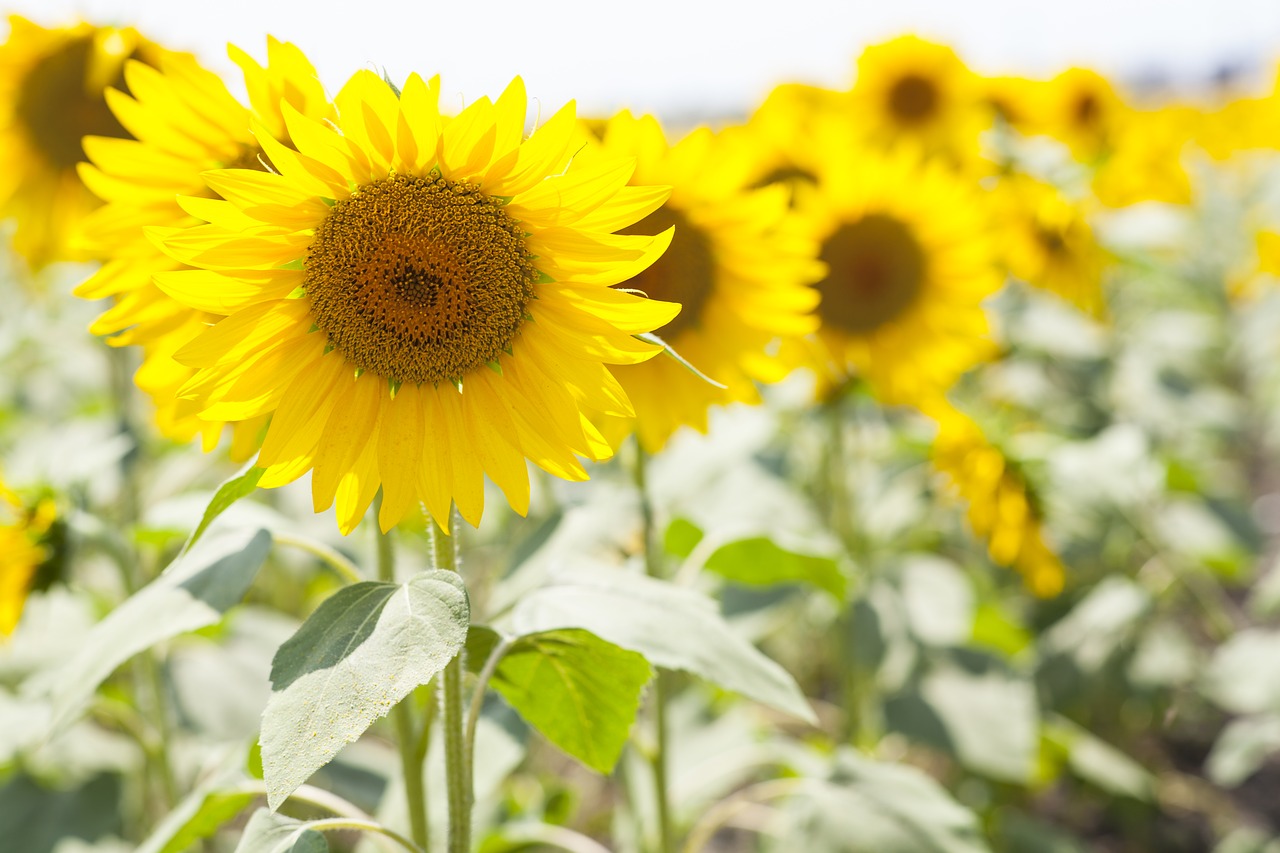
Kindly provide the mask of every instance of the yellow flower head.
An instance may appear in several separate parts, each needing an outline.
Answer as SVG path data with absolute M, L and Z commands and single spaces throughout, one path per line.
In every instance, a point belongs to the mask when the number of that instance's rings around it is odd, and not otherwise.
M 992 253 L 987 217 L 979 196 L 955 173 L 935 161 L 925 162 L 903 151 L 889 156 L 853 149 L 828 158 L 817 189 L 799 199 L 821 243 L 820 257 L 829 267 L 826 277 L 818 283 L 820 330 L 805 349 L 789 348 L 791 359 L 814 366 L 829 389 L 857 376 L 867 380 L 878 398 L 890 404 L 912 404 L 948 388 L 965 371 L 995 354 L 982 302 L 1002 285 Z
M 653 116 L 637 118 L 625 111 L 607 122 L 599 149 L 608 156 L 637 158 L 632 185 L 659 184 L 672 186 L 671 199 L 625 233 L 654 234 L 674 226 L 674 238 L 666 255 L 621 287 L 642 291 L 650 297 L 683 304 L 682 313 L 656 333 L 703 373 L 727 387 L 718 390 L 670 357 L 618 368 L 615 373 L 635 405 L 635 419 L 605 419 L 606 432 L 615 442 L 634 428 L 646 452 L 657 452 L 677 428 L 687 425 L 705 433 L 709 406 L 733 402 L 759 402 L 754 381 L 778 381 L 785 373 L 770 347 L 782 338 L 794 338 L 817 329 L 812 311 L 819 297 L 810 285 L 821 273 L 814 240 L 798 231 L 800 223 L 788 210 L 788 190 L 781 186 L 748 190 L 749 152 L 740 139 L 719 137 L 702 127 L 670 146 Z
M 84 156 L 80 138 L 89 134 L 120 138 L 128 137 L 128 130 L 113 116 L 103 95 L 109 86 L 123 87 L 122 68 L 130 58 L 153 64 L 171 53 L 148 41 L 131 28 L 99 27 L 84 22 L 60 28 L 44 28 L 18 15 L 9 16 L 10 34 L 0 49 L 0 162 L 0 216 L 17 220 L 14 248 L 35 269 L 53 261 L 76 258 L 68 243 L 82 218 L 98 204 L 82 185 L 75 169 Z
M 851 107 L 854 117 L 872 142 L 891 145 L 906 142 L 922 150 L 966 160 L 977 151 L 978 137 L 985 123 L 976 77 L 950 48 L 912 36 L 902 36 L 890 41 L 867 48 L 857 61 L 857 76 L 851 94 Z
M 816 182 L 819 165 L 815 160 L 828 151 L 822 144 L 815 144 L 815 137 L 825 138 L 841 131 L 847 140 L 852 140 L 854 124 L 848 107 L 847 94 L 801 84 L 778 85 L 751 115 L 745 126 L 729 128 L 721 135 L 738 141 L 750 156 L 744 161 L 748 172 L 746 181 L 749 186 L 785 185 L 791 188 Z
M 1074 157 L 1083 163 L 1093 163 L 1108 152 L 1113 145 L 1118 123 L 1125 119 L 1128 108 L 1106 78 L 1096 72 L 1081 68 L 1070 68 L 1043 85 L 1039 115 L 1033 123 L 1034 131 L 1048 135 L 1066 144 Z
M 419 500 L 442 525 L 453 501 L 466 521 L 477 524 L 483 508 L 483 476 L 487 474 L 522 514 L 530 501 L 526 459 L 567 480 L 587 478 L 578 457 L 605 458 L 613 451 L 582 410 L 630 417 L 634 409 L 606 365 L 644 361 L 662 350 L 634 338 L 672 321 L 680 307 L 612 289 L 659 258 L 671 238 L 614 234 L 661 206 L 666 190 L 628 186 L 634 161 L 574 157 L 576 118 L 571 104 L 525 139 L 527 96 L 519 78 L 495 101 L 483 97 L 450 119 L 440 115 L 438 81 L 411 76 L 400 93 L 370 71 L 355 74 L 336 97 L 336 123 L 317 122 L 286 102 L 281 105 L 294 151 L 255 122 L 255 136 L 273 170 L 221 169 L 205 174 L 220 199 L 183 199 L 188 211 L 209 223 L 191 228 L 151 228 L 148 233 L 173 258 L 194 268 L 158 277 L 160 288 L 187 306 L 223 317 L 175 354 L 197 372 L 183 390 L 210 420 L 240 420 L 272 415 L 258 460 L 264 486 L 279 486 L 310 471 L 317 512 L 336 502 L 340 529 L 352 530 L 381 487 L 380 526 L 388 530 Z
M 56 520 L 56 508 L 50 499 L 41 500 L 32 507 L 27 507 L 17 494 L 0 481 L 0 637 L 12 634 L 20 619 L 27 598 L 36 583 L 39 571 L 52 555 L 48 540 Z
M 180 227 L 199 224 L 199 204 L 212 195 L 201 175 L 208 170 L 232 167 L 265 170 L 269 164 L 250 127 L 255 119 L 274 140 L 288 142 L 281 104 L 287 102 L 302 114 L 318 120 L 334 115 L 312 66 L 295 46 L 269 38 L 265 67 L 234 46 L 229 55 L 242 69 L 251 105 L 241 105 L 217 76 L 186 55 L 168 55 L 155 68 L 138 62 L 127 62 L 123 75 L 129 91 L 108 90 L 107 103 L 133 138 L 90 136 L 83 143 L 91 163 L 80 164 L 84 183 L 106 203 L 85 221 L 82 240 L 85 253 L 104 262 L 100 270 L 76 290 L 78 295 L 92 299 L 112 298 L 114 304 L 90 328 L 116 346 L 135 344 L 143 346 L 143 362 L 135 381 L 155 402 L 157 426 L 170 439 L 186 442 L 200 433 L 206 451 L 216 445 L 224 423 L 197 418 L 198 405 L 179 393 L 195 372 L 174 360 L 174 353 L 220 316 L 188 307 L 165 294 L 152 280 L 186 267 L 160 250 L 144 233 L 144 226 Z M 253 453 L 266 416 L 234 424 L 233 457 L 246 458 Z
M 986 541 L 991 559 L 997 564 L 1013 568 L 1021 574 L 1026 585 L 1036 596 L 1049 597 L 1057 595 L 1063 587 L 1065 573 L 1062 563 L 1044 541 L 1041 514 L 1024 478 L 997 447 L 990 443 L 973 421 L 944 402 L 938 402 L 926 407 L 926 412 L 938 422 L 938 431 L 932 451 L 933 465 L 947 479 L 952 497 L 967 504 L 967 518 L 974 533 Z
M 1095 317 L 1101 317 L 1105 311 L 1102 284 L 1107 255 L 1098 242 L 1082 205 L 1067 198 L 1056 187 L 1025 175 L 1011 174 L 1001 178 L 991 196 L 994 201 L 1000 238 L 996 244 L 1009 274 L 1033 286 L 1054 293 Z

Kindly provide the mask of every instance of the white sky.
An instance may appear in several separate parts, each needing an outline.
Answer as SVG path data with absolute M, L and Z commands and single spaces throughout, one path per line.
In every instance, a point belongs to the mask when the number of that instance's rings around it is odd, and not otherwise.
M 906 31 L 949 42 L 978 70 L 1046 75 L 1073 63 L 1128 77 L 1162 74 L 1183 81 L 1205 78 L 1223 64 L 1260 67 L 1280 56 L 1280 0 L 791 0 L 722 2 L 705 0 L 487 0 L 355 0 L 327 3 L 317 0 L 10 0 L 6 8 L 50 25 L 81 15 L 96 22 L 131 23 L 172 46 L 193 50 L 216 69 L 230 71 L 224 45 L 231 40 L 262 58 L 266 32 L 297 43 L 312 59 L 331 92 L 357 67 L 385 67 L 396 80 L 413 71 L 442 75 L 444 90 L 465 96 L 496 95 L 515 74 L 523 75 L 530 94 L 552 109 L 575 97 L 582 112 L 602 113 L 624 106 L 643 111 L 730 114 L 748 109 L 774 84 L 788 79 L 843 86 L 851 79 L 853 59 L 863 46 Z

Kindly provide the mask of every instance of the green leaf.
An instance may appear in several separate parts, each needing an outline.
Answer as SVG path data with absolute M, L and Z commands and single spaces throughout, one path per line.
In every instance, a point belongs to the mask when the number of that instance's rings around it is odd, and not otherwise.
M 250 819 L 234 853 L 329 853 L 329 846 L 323 834 L 308 828 L 308 823 L 278 815 L 260 808 Z
M 516 638 L 505 652 L 489 684 L 530 724 L 559 748 L 598 772 L 610 773 L 622 752 L 638 710 L 641 692 L 653 673 L 644 656 L 615 646 L 582 629 L 562 629 L 530 634 Z M 473 668 L 480 669 L 499 640 L 495 632 L 473 628 L 468 640 L 468 662 Z
M 641 333 L 633 336 L 642 341 L 662 347 L 665 353 L 700 379 L 718 389 L 724 390 L 727 386 L 707 376 L 683 357 L 666 342 L 655 334 L 651 333 Z
M 582 628 L 611 643 L 644 655 L 654 666 L 689 672 L 809 722 L 817 721 L 792 676 L 739 635 L 725 622 L 712 600 L 695 591 L 633 573 L 605 568 L 589 570 L 568 570 L 558 573 L 547 585 L 523 596 L 512 617 L 518 634 L 530 634 L 562 628 Z
M 1066 749 L 1068 767 L 1080 778 L 1113 795 L 1130 797 L 1147 802 L 1154 801 L 1154 779 L 1148 771 L 1128 756 L 1082 727 L 1059 715 L 1053 715 L 1046 723 L 1043 733 L 1048 741 Z
M 1217 649 L 1204 675 L 1202 687 L 1205 694 L 1213 701 L 1226 710 L 1241 714 L 1249 714 L 1267 711 L 1280 711 L 1280 631 L 1257 628 L 1241 630 Z
M 1039 744 L 1039 716 L 1033 684 L 993 656 L 969 650 L 956 649 L 931 655 L 925 672 L 885 704 L 885 718 L 890 729 L 950 753 L 966 768 L 994 779 L 1012 782 L 1028 782 L 1035 768 Z
M 837 757 L 835 769 L 830 780 L 813 780 L 788 808 L 793 817 L 790 830 L 783 838 L 778 849 L 788 851 L 838 851 L 842 853 L 990 853 L 975 815 L 951 798 L 949 794 L 928 776 L 912 767 L 871 761 L 845 749 Z
M 68 722 L 116 668 L 140 652 L 162 641 L 218 622 L 229 608 L 241 601 L 267 555 L 272 538 L 265 529 L 224 531 L 204 539 L 172 563 L 160 577 L 121 604 L 91 630 L 76 655 L 54 674 L 50 697 L 52 704 L 51 728 L 56 731 Z
M 1229 722 L 1215 743 L 1205 762 L 1207 774 L 1214 783 L 1229 788 L 1237 787 L 1261 767 L 1274 754 L 1280 750 L 1280 716 L 1266 715 L 1239 718 Z
M 221 484 L 207 506 L 199 523 L 183 546 L 183 553 L 188 552 L 207 530 L 211 523 L 223 512 L 240 499 L 253 493 L 265 470 L 257 467 L 252 461 L 234 476 Z
M 452 659 L 466 640 L 470 612 L 465 588 L 455 572 L 434 570 L 419 574 L 405 584 L 365 582 L 346 587 L 327 599 L 276 653 L 271 674 L 273 693 L 264 712 L 261 737 L 263 767 L 270 808 L 274 810 L 315 771 L 332 760 L 343 746 L 354 741 L 415 687 L 426 683 Z
M 668 553 L 681 558 L 688 557 L 703 538 L 704 533 L 700 527 L 685 518 L 676 518 L 668 526 L 664 534 L 664 550 Z
M 200 840 L 211 837 L 224 825 L 250 805 L 259 795 L 251 791 L 238 791 L 230 786 L 211 786 L 202 786 L 186 798 L 166 816 L 138 849 L 136 853 L 182 853 L 194 847 Z
M 840 601 L 844 600 L 847 584 L 846 579 L 834 558 L 799 553 L 785 549 L 769 538 L 761 536 L 738 540 L 721 546 L 706 560 L 705 568 L 737 583 L 759 586 L 796 582 L 808 583 L 829 593 Z

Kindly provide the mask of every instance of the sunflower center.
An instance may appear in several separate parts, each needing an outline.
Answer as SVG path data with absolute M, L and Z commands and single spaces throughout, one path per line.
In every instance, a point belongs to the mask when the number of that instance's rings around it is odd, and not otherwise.
M 116 119 L 107 105 L 102 91 L 90 91 L 86 88 L 93 45 L 91 38 L 78 38 L 40 59 L 24 77 L 15 108 L 15 120 L 26 132 L 32 144 L 57 169 L 71 169 L 86 158 L 81 143 L 82 137 L 89 135 L 128 138 L 129 134 Z M 122 74 L 109 85 L 125 91 Z
M 712 293 L 714 285 L 715 265 L 711 242 L 703 230 L 691 224 L 682 213 L 662 207 L 620 232 L 626 234 L 656 234 L 675 226 L 674 237 L 668 250 L 652 265 L 627 282 L 625 286 L 643 291 L 649 298 L 682 304 L 681 312 L 669 323 L 654 332 L 661 337 L 670 338 L 683 331 L 700 325 L 704 308 Z
M 938 107 L 939 93 L 934 81 L 922 75 L 916 74 L 906 74 L 896 81 L 889 91 L 889 107 L 893 114 L 900 120 L 910 123 L 922 122 L 932 116 Z
M 466 373 L 496 360 L 510 345 L 524 321 L 538 275 L 517 223 L 492 199 L 472 185 L 439 178 L 394 176 L 366 185 L 336 204 L 316 231 L 305 262 L 304 288 L 311 299 L 314 324 L 327 334 L 330 344 L 359 368 L 395 381 L 419 384 L 461 379 Z
M 1083 127 L 1090 127 L 1097 123 L 1101 115 L 1101 105 L 1097 97 L 1091 93 L 1083 93 L 1077 98 L 1073 111 L 1076 124 Z
M 823 298 L 819 310 L 824 322 L 851 333 L 864 333 L 872 331 L 902 314 L 922 291 L 926 270 L 926 257 L 919 243 L 908 227 L 894 218 L 879 214 L 870 214 L 838 228 L 824 243 L 820 257 L 829 265 L 829 276 L 817 286 Z

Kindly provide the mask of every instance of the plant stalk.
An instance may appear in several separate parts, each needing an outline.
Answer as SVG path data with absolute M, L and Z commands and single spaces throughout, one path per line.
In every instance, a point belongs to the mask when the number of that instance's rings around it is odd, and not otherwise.
M 442 720 L 444 740 L 449 823 L 448 853 L 470 853 L 471 841 L 471 819 L 474 796 L 471 768 L 471 761 L 464 728 L 463 674 L 465 666 L 465 645 L 445 668 L 441 677 Z M 445 532 L 431 526 L 433 568 L 459 571 L 458 549 L 456 540 L 458 525 L 453 522 L 456 512 L 451 509 Z
M 655 746 L 649 757 L 653 777 L 658 823 L 658 853 L 672 853 L 674 849 L 674 835 L 668 791 L 669 767 L 669 730 L 667 718 L 667 705 L 669 688 L 668 675 L 664 670 L 658 669 L 654 680 L 653 697 L 653 721 Z M 647 488 L 647 455 L 636 439 L 633 477 L 640 501 L 642 529 L 642 548 L 646 574 L 657 579 L 662 576 L 660 553 L 655 547 L 656 529 L 654 510 Z

